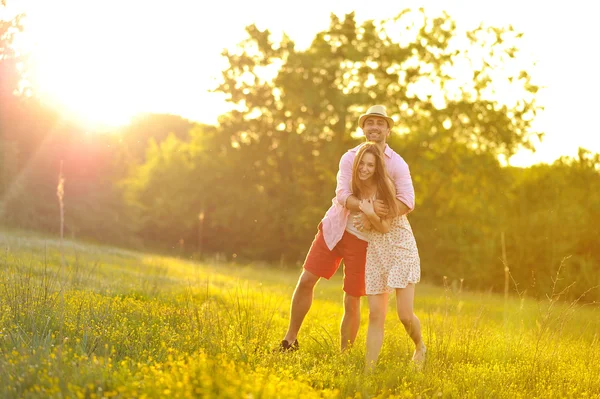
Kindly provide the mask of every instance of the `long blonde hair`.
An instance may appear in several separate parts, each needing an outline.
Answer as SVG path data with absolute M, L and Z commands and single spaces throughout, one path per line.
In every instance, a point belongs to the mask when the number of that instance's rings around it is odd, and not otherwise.
M 361 199 L 366 188 L 364 184 L 359 178 L 359 172 L 358 167 L 365 153 L 370 153 L 374 155 L 376 161 L 375 170 L 373 177 L 376 185 L 377 198 L 382 200 L 390 208 L 390 216 L 398 215 L 399 211 L 395 198 L 394 189 L 392 185 L 391 180 L 386 170 L 382 153 L 376 143 L 372 142 L 364 142 L 359 148 L 353 164 L 352 175 L 352 191 L 355 196 Z

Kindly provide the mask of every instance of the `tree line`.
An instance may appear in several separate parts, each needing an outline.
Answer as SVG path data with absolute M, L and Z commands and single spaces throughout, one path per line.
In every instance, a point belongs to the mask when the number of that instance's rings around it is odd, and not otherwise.
M 56 233 L 58 228 L 58 203 L 56 193 L 59 165 L 63 164 L 65 180 L 65 219 L 67 236 L 209 259 L 219 253 L 228 260 L 263 261 L 295 267 L 302 261 L 321 219 L 333 198 L 339 157 L 363 140 L 357 132 L 357 118 L 370 105 L 383 103 L 398 122 L 388 142 L 410 165 L 417 196 L 416 210 L 409 215 L 419 247 L 424 279 L 437 283 L 461 281 L 466 288 L 503 290 L 505 262 L 511 272 L 511 286 L 535 296 L 547 295 L 558 270 L 562 266 L 558 289 L 574 282 L 564 296 L 600 299 L 599 289 L 589 289 L 600 284 L 600 189 L 600 155 L 581 149 L 578 156 L 525 168 L 505 167 L 502 163 L 521 148 L 533 149 L 535 140 L 543 134 L 532 130 L 532 122 L 540 108 L 536 102 L 537 88 L 527 70 L 520 68 L 519 33 L 508 27 L 483 27 L 461 32 L 448 14 L 430 16 L 421 10 L 408 10 L 389 20 L 358 23 L 353 13 L 340 18 L 332 14 L 329 28 L 316 34 L 309 48 L 299 50 L 288 36 L 275 41 L 267 30 L 247 26 L 247 37 L 236 49 L 222 53 L 229 63 L 215 92 L 223 93 L 235 109 L 220 116 L 218 126 L 201 125 L 173 115 L 140 115 L 127 126 L 105 135 L 86 134 L 28 92 L 17 64 L 22 61 L 11 48 L 11 38 L 18 30 L 18 21 L 4 21 L 0 28 L 0 222 L 6 226 Z M 501 99 L 496 89 L 504 85 L 514 96 Z

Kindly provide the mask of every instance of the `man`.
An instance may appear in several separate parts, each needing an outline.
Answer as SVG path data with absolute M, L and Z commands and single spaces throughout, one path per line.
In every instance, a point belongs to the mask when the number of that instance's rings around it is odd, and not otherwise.
M 280 351 L 293 351 L 299 348 L 297 336 L 304 319 L 311 307 L 315 285 L 322 277 L 328 279 L 336 273 L 342 259 L 344 260 L 344 313 L 340 328 L 342 352 L 354 343 L 359 329 L 360 321 L 360 297 L 365 295 L 365 269 L 367 242 L 365 237 L 361 232 L 366 219 L 360 218 L 359 199 L 352 194 L 351 189 L 352 168 L 358 146 L 345 153 L 341 158 L 337 178 L 336 196 L 332 199 L 332 205 L 327 212 L 318 227 L 318 231 L 307 255 L 302 272 L 292 298 L 289 326 L 286 334 L 279 347 Z M 397 201 L 401 213 L 408 213 L 414 209 L 414 190 L 408 164 L 385 143 L 390 134 L 394 121 L 387 114 L 384 105 L 374 105 L 361 115 L 358 122 L 367 140 L 376 143 L 384 155 L 387 170 L 396 187 Z M 375 210 L 379 217 L 386 217 L 388 210 L 381 200 L 375 203 Z M 356 224 L 351 216 L 351 214 L 358 216 Z

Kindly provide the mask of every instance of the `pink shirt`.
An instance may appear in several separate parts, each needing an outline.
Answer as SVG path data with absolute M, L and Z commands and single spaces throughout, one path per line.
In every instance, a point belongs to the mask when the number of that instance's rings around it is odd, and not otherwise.
M 327 212 L 322 220 L 324 240 L 329 249 L 332 250 L 341 239 L 345 230 L 350 211 L 345 206 L 346 200 L 352 194 L 351 187 L 352 171 L 353 163 L 357 153 L 359 146 L 349 150 L 341 158 L 337 178 L 336 196 L 332 200 L 332 205 Z M 384 152 L 384 157 L 387 171 L 391 178 L 394 182 L 396 187 L 397 199 L 404 203 L 412 212 L 415 202 L 415 195 L 408 165 L 401 157 L 386 144 Z

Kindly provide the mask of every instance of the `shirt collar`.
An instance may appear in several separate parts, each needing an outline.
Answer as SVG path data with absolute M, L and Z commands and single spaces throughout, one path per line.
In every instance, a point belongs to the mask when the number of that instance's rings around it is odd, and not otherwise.
M 392 156 L 393 151 L 386 142 L 386 146 L 384 150 L 384 153 L 386 157 L 391 158 Z

